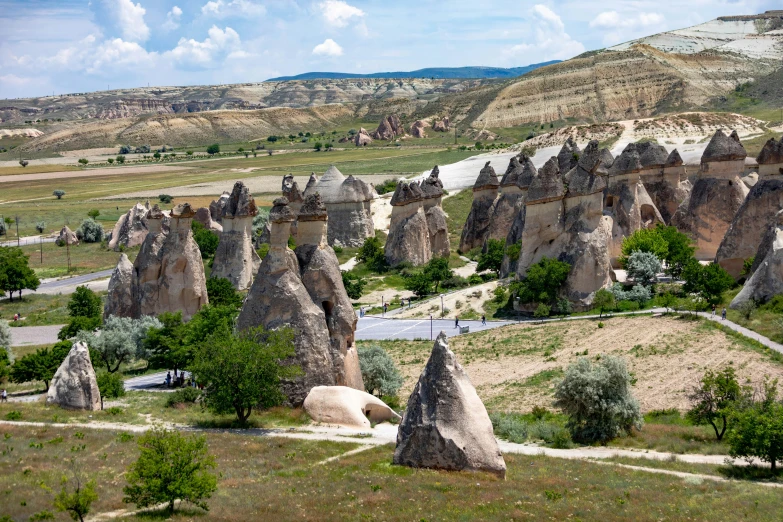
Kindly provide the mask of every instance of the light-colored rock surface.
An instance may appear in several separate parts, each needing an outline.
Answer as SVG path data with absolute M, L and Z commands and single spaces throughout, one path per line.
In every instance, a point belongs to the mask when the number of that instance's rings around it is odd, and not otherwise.
M 397 443 L 393 459 L 394 464 L 414 467 L 466 471 L 486 471 L 505 478 L 506 466 L 493 432 L 492 424 L 482 402 L 464 370 L 449 347 L 445 332 L 440 332 L 428 361 L 408 401 L 406 410 L 398 430 Z
M 518 156 L 512 157 L 506 170 L 500 182 L 500 194 L 492 210 L 487 239 L 505 240 L 510 239 L 510 245 L 517 242 L 516 234 L 511 232 L 516 218 L 520 211 L 530 185 L 537 171 L 529 157 L 523 153 Z
M 73 245 L 78 245 L 79 241 L 75 233 L 67 226 L 63 226 L 55 242 L 58 246 Z
M 425 128 L 425 124 L 422 120 L 418 120 L 411 124 L 410 130 L 410 134 L 415 138 L 425 138 L 426 136 Z
M 142 244 L 148 232 L 146 220 L 146 215 L 150 208 L 148 200 L 145 204 L 138 203 L 119 218 L 112 231 L 108 247 L 116 251 L 122 246 L 126 248 L 130 248 L 138 246 Z
M 704 152 L 698 176 L 689 197 L 680 205 L 672 219 L 671 223 L 694 240 L 696 248 L 695 255 L 698 260 L 713 260 L 724 237 L 750 190 L 740 179 L 744 172 L 744 162 L 746 154 L 735 131 L 730 137 L 719 130 L 714 135 Z
M 447 224 L 447 216 L 442 208 L 443 189 L 443 185 L 439 177 L 439 167 L 436 165 L 431 172 L 429 177 L 422 181 L 420 185 L 423 197 L 422 204 L 427 222 L 429 234 L 430 251 L 433 257 L 448 257 L 450 254 L 450 242 Z
M 201 207 L 196 210 L 193 220 L 198 222 L 202 224 L 206 229 L 215 232 L 222 232 L 223 228 L 220 222 L 214 221 L 211 216 L 211 212 L 209 208 L 205 207 Z
M 216 200 L 214 200 L 210 203 L 209 207 L 211 219 L 219 224 L 222 217 L 222 211 L 226 204 L 228 199 L 229 193 L 224 191 L 220 197 Z
M 371 202 L 377 196 L 372 186 L 352 176 L 345 177 L 336 167 L 330 166 L 320 180 L 313 175 L 303 193 L 305 197 L 318 192 L 329 214 L 328 243 L 333 246 L 337 240 L 341 245 L 351 247 L 360 247 L 364 242 L 366 238 L 374 236 L 374 231 L 371 210 Z
M 688 196 L 692 187 L 687 177 L 687 170 L 677 148 L 670 153 L 662 146 L 648 142 L 635 144 L 639 152 L 642 166 L 640 178 L 648 194 L 661 215 L 664 222 L 668 224 L 679 206 Z
M 382 119 L 378 127 L 371 135 L 372 139 L 383 140 L 391 140 L 395 138 L 404 136 L 405 132 L 402 124 L 399 118 L 396 114 L 386 116 Z
M 360 128 L 359 132 L 354 136 L 354 143 L 357 147 L 360 146 L 365 146 L 371 144 L 373 140 L 369 133 L 364 128 Z
M 133 265 L 126 254 L 122 253 L 108 283 L 108 292 L 104 307 L 104 319 L 110 316 L 127 317 L 133 317 L 134 302 L 132 292 L 132 282 L 134 274 Z
M 64 408 L 86 410 L 100 410 L 101 402 L 96 376 L 91 361 L 88 348 L 84 343 L 79 342 L 74 344 L 68 354 L 55 373 L 51 381 L 45 403 L 58 405 Z
M 473 188 L 474 197 L 470 212 L 466 220 L 462 233 L 459 248 L 460 252 L 466 253 L 475 248 L 482 248 L 488 236 L 490 225 L 490 217 L 494 210 L 494 205 L 497 198 L 500 183 L 494 170 L 487 161 L 481 170 Z
M 432 127 L 433 131 L 438 132 L 448 132 L 450 129 L 450 120 L 448 116 L 444 116 L 441 120 L 437 120 L 433 122 Z
M 418 182 L 399 181 L 391 201 L 392 209 L 390 228 L 385 247 L 385 256 L 387 263 L 391 266 L 395 266 L 402 262 L 409 262 L 416 266 L 422 265 L 428 262 L 432 256 L 432 251 L 430 241 L 430 231 L 426 214 L 423 207 L 423 192 Z
M 247 187 L 239 180 L 234 186 L 227 203 L 223 209 L 220 239 L 214 258 L 210 277 L 223 278 L 228 279 L 237 290 L 245 290 L 250 288 L 253 279 L 261 264 L 261 260 L 252 244 L 253 233 L 252 224 L 253 218 L 258 212 L 254 200 Z
M 316 386 L 310 390 L 303 404 L 304 409 L 315 422 L 327 424 L 333 424 L 352 427 L 371 428 L 371 422 L 378 423 L 401 418 L 395 412 L 379 399 L 363 391 L 343 386 Z
M 783 179 L 780 175 L 780 170 L 783 166 L 782 141 L 770 139 L 762 150 L 757 159 L 759 166 L 759 173 L 757 181 L 752 187 L 731 223 L 718 249 L 715 260 L 735 278 L 740 277 L 745 259 L 755 256 L 764 235 L 776 222 L 776 215 L 783 207 Z
M 779 211 L 776 215 L 773 225 L 767 229 L 757 252 L 753 267 L 753 272 L 746 282 L 741 290 L 731 302 L 730 307 L 737 310 L 746 302 L 752 300 L 758 303 L 764 303 L 776 295 L 783 293 L 783 211 Z

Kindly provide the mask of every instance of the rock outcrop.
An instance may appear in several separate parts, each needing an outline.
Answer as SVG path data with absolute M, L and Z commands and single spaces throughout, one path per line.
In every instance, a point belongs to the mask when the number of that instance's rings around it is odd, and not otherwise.
M 526 204 L 527 194 L 530 186 L 537 175 L 537 170 L 531 160 L 524 155 L 521 155 L 522 160 L 517 160 L 523 171 L 516 176 L 516 184 L 520 192 L 519 196 L 516 201 L 514 218 L 506 236 L 506 245 L 514 250 L 521 245 L 521 238 L 525 223 L 526 213 Z M 517 271 L 518 258 L 510 258 L 507 248 L 502 262 L 501 271 L 501 277 L 505 277 Z M 490 227 L 497 231 L 501 230 L 500 227 Z
M 433 169 L 428 177 L 421 182 L 420 186 L 422 193 L 422 207 L 424 211 L 427 222 L 429 233 L 430 250 L 433 257 L 448 257 L 450 254 L 450 242 L 447 224 L 447 217 L 442 208 L 443 184 L 439 177 L 439 169 L 437 164 Z
M 500 182 L 500 194 L 492 208 L 487 240 L 493 239 L 506 241 L 511 234 L 512 237 L 511 244 L 516 243 L 517 239 L 510 232 L 521 207 L 530 184 L 537 172 L 530 158 L 523 153 L 518 156 L 512 157 L 506 170 Z
M 79 241 L 75 233 L 67 226 L 63 226 L 58 236 L 55 241 L 56 246 L 74 245 L 78 245 Z
M 156 204 L 147 215 L 149 232 L 135 261 L 132 287 L 134 307 L 133 317 L 137 318 L 146 315 L 156 316 L 164 312 L 181 312 L 184 320 L 188 320 L 204 305 L 208 303 L 205 274 L 200 251 L 192 235 L 191 223 L 195 213 L 188 202 L 175 206 L 168 219 Z
M 108 244 L 109 248 L 116 251 L 121 247 L 130 248 L 138 246 L 142 244 L 147 234 L 148 230 L 145 217 L 150 208 L 148 200 L 145 205 L 138 203 L 119 218 L 111 233 L 111 238 Z
M 406 410 L 398 430 L 397 442 L 393 460 L 394 464 L 420 468 L 430 468 L 463 471 L 486 471 L 505 479 L 506 466 L 493 432 L 492 424 L 482 402 L 461 365 L 457 362 L 455 354 L 449 349 L 445 332 L 441 332 L 436 340 L 430 357 L 408 401 Z
M 718 129 L 702 155 L 700 168 L 690 196 L 680 205 L 670 223 L 693 239 L 696 247 L 695 256 L 701 260 L 714 260 L 721 243 L 733 220 L 743 203 L 749 191 L 740 178 L 744 174 L 746 153 L 735 131 L 729 137 Z
M 253 243 L 253 218 L 258 212 L 255 202 L 248 188 L 240 181 L 236 181 L 227 203 L 223 210 L 222 221 L 222 229 L 218 246 L 214 258 L 210 277 L 228 279 L 237 290 L 245 290 L 250 288 L 253 279 L 261 263 L 261 259 L 256 252 Z
M 373 237 L 375 232 L 372 219 L 371 204 L 376 195 L 372 186 L 350 175 L 346 178 L 335 166 L 331 166 L 319 180 L 313 174 L 304 192 L 304 197 L 319 193 L 329 215 L 328 239 L 329 245 L 334 245 L 338 240 L 341 245 L 351 247 L 360 247 L 368 237 Z
M 396 114 L 386 116 L 382 119 L 378 127 L 371 135 L 372 139 L 385 140 L 391 140 L 397 137 L 401 137 L 405 135 L 403 126 L 399 118 Z
M 766 231 L 756 254 L 752 270 L 752 274 L 730 304 L 730 308 L 737 309 L 749 301 L 757 303 L 764 303 L 776 295 L 783 293 L 783 210 L 775 215 L 774 223 Z
M 473 187 L 473 200 L 471 208 L 462 232 L 459 250 L 465 254 L 475 248 L 482 248 L 488 236 L 490 229 L 490 216 L 492 215 L 500 183 L 494 170 L 488 161 L 482 169 Z
M 635 143 L 642 167 L 640 174 L 640 178 L 647 192 L 660 214 L 664 222 L 668 224 L 679 206 L 687 197 L 692 187 L 687 178 L 687 172 L 682 160 L 676 148 L 669 154 L 663 146 L 650 142 Z
M 195 214 L 193 220 L 201 223 L 204 227 L 206 229 L 217 233 L 222 232 L 223 228 L 221 223 L 213 220 L 211 216 L 211 212 L 209 208 L 205 207 L 201 207 L 195 210 Z
M 316 386 L 310 390 L 303 404 L 305 411 L 315 422 L 329 424 L 370 429 L 373 423 L 385 422 L 394 419 L 400 419 L 400 416 L 379 399 L 363 391 L 343 386 Z
M 303 280 L 297 255 L 288 246 L 291 223 L 297 218 L 288 206 L 287 199 L 282 197 L 274 200 L 274 206 L 270 213 L 271 231 L 270 249 L 259 270 L 238 317 L 237 328 L 244 329 L 261 326 L 267 329 L 291 327 L 295 335 L 294 341 L 296 354 L 292 361 L 302 369 L 303 375 L 291 381 L 283 383 L 283 390 L 292 405 L 301 405 L 311 389 L 316 386 L 333 386 L 337 384 L 336 375 L 348 373 L 343 369 L 334 369 L 333 345 L 325 312 L 326 306 L 322 303 L 315 303 Z M 313 231 L 305 218 L 301 237 L 308 239 Z M 337 317 L 333 326 L 333 332 L 338 332 L 340 327 Z M 307 218 L 311 216 L 310 210 L 305 209 Z M 335 285 L 343 283 L 340 277 Z M 333 284 L 330 279 L 326 286 Z
M 604 213 L 612 217 L 613 223 L 611 247 L 612 262 L 617 266 L 617 259 L 620 255 L 623 239 L 631 235 L 637 230 L 655 227 L 659 223 L 663 224 L 664 220 L 641 180 L 642 167 L 640 150 L 635 143 L 630 143 L 614 161 L 608 173 L 608 186 L 606 192 Z
M 101 409 L 101 400 L 96 377 L 91 361 L 88 347 L 82 341 L 73 345 L 68 354 L 56 371 L 51 381 L 45 403 L 58 405 L 64 408 L 93 411 Z
M 356 146 L 365 146 L 371 144 L 373 140 L 369 133 L 364 128 L 360 128 L 359 132 L 355 135 L 353 141 Z
M 108 292 L 104 307 L 104 319 L 110 316 L 125 317 L 133 317 L 134 303 L 132 292 L 132 284 L 134 272 L 133 265 L 126 254 L 122 253 L 109 281 L 108 288 Z
M 410 134 L 415 138 L 426 138 L 425 126 L 424 121 L 418 120 L 411 124 L 410 130 Z
M 420 185 L 416 182 L 399 181 L 390 202 L 392 209 L 389 233 L 385 247 L 385 256 L 387 263 L 391 266 L 395 266 L 403 262 L 409 262 L 416 266 L 425 264 L 431 259 L 432 255 L 429 226 L 423 204 L 424 196 Z
M 224 191 L 222 195 L 216 200 L 214 200 L 210 203 L 209 207 L 211 219 L 219 224 L 222 217 L 222 211 L 227 203 L 228 198 L 230 194 Z
M 736 279 L 741 276 L 744 261 L 755 255 L 765 232 L 775 225 L 777 212 L 783 209 L 783 178 L 780 174 L 783 167 L 783 137 L 780 142 L 773 138 L 768 141 L 757 158 L 759 166 L 758 180 L 753 186 L 734 217 L 717 251 L 715 260 Z
M 577 165 L 581 151 L 577 143 L 573 139 L 572 137 L 569 137 L 564 144 L 557 156 L 559 170 L 563 173 L 567 173 Z
M 450 121 L 448 116 L 444 116 L 441 120 L 437 120 L 433 122 L 432 127 L 433 131 L 438 132 L 448 132 L 450 129 Z
M 347 386 L 360 390 L 364 389 L 354 337 L 357 322 L 357 318 L 342 281 L 342 275 L 335 252 L 327 243 L 327 210 L 321 200 L 321 196 L 317 193 L 308 196 L 300 210 L 298 218 L 299 228 L 298 245 L 294 251 L 298 262 L 302 281 L 313 302 L 323 313 L 328 331 L 336 385 Z

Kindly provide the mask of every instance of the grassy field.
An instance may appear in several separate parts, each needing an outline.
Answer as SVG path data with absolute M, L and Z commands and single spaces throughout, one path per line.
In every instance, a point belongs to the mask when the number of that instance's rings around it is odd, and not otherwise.
M 67 304 L 70 296 L 60 295 L 31 294 L 24 297 L 20 300 L 16 298 L 13 302 L 6 300 L 0 301 L 0 319 L 11 321 L 14 315 L 18 313 L 25 320 L 17 324 L 23 326 L 37 326 L 67 323 L 68 317 Z
M 82 170 L 80 167 L 68 165 L 62 165 L 43 164 L 39 165 L 29 165 L 26 167 L 19 166 L 7 167 L 0 167 L 0 176 L 43 173 L 69 171 L 77 171 Z
M 449 239 L 452 250 L 456 251 L 459 247 L 462 230 L 464 226 L 471 208 L 473 200 L 473 194 L 472 190 L 467 189 L 461 191 L 454 195 L 444 198 L 442 202 L 442 206 L 447 215 L 447 226 L 449 233 Z
M 783 500 L 776 489 L 750 483 L 720 483 L 667 476 L 618 468 L 611 469 L 589 462 L 505 454 L 508 471 L 506 481 L 481 473 L 464 473 L 414 469 L 391 465 L 392 446 L 383 446 L 356 453 L 322 465 L 317 463 L 355 449 L 356 444 L 263 438 L 227 433 L 208 433 L 208 448 L 215 456 L 219 473 L 218 490 L 210 501 L 208 514 L 187 506 L 172 517 L 158 512 L 128 519 L 172 518 L 178 520 L 322 520 L 457 521 L 488 520 L 713 520 L 778 520 Z M 0 514 L 22 521 L 44 510 L 53 511 L 52 502 L 73 457 L 88 478 L 96 478 L 98 498 L 91 515 L 132 508 L 122 503 L 125 470 L 137 458 L 136 434 L 79 428 L 36 428 L 2 425 L 4 454 L 0 458 L 0 487 L 4 495 Z M 64 514 L 56 513 L 56 520 L 67 520 Z
M 70 248 L 60 247 L 53 243 L 43 243 L 43 258 L 41 258 L 41 251 L 39 245 L 22 246 L 22 250 L 30 257 L 29 266 L 35 270 L 39 278 L 61 277 L 68 274 L 68 255 L 70 251 L 71 269 L 71 274 L 88 273 L 114 268 L 121 254 L 106 248 L 102 243 L 85 243 L 70 246 Z M 124 250 L 132 263 L 138 253 L 140 246 Z

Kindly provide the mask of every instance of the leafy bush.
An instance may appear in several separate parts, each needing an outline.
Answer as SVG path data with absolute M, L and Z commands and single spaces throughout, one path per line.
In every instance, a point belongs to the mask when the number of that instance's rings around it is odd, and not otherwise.
M 711 304 L 719 304 L 721 300 L 723 292 L 734 286 L 735 281 L 721 266 L 716 263 L 711 263 L 707 265 L 702 265 L 694 259 L 685 267 L 682 273 L 682 277 L 685 282 L 683 288 L 685 292 L 697 294 L 706 300 Z
M 560 289 L 567 279 L 571 266 L 567 263 L 546 257 L 529 268 L 525 277 L 522 281 L 512 284 L 512 293 L 516 293 L 522 303 L 542 303 L 547 304 L 552 303 L 556 299 Z
M 226 306 L 236 308 L 241 308 L 243 301 L 243 297 L 233 286 L 230 280 L 223 278 L 210 277 L 206 282 L 209 304 L 212 306 Z
M 374 237 L 367 238 L 363 244 L 359 249 L 356 256 L 357 261 L 365 263 L 369 270 L 378 273 L 382 273 L 388 271 L 388 265 L 386 261 L 384 251 L 380 241 L 377 237 L 373 236 Z
M 366 284 L 366 280 L 347 271 L 342 271 L 342 281 L 347 293 L 348 297 L 355 300 L 361 298 L 363 290 Z
M 120 374 L 114 373 L 103 372 L 98 374 L 97 379 L 97 383 L 102 400 L 121 397 L 125 395 L 124 382 Z
M 62 341 L 73 338 L 83 331 L 92 332 L 101 326 L 102 321 L 100 317 L 89 317 L 77 316 L 70 319 L 66 325 L 62 327 L 58 333 L 58 339 Z
M 613 293 L 606 289 L 602 288 L 596 292 L 593 301 L 592 306 L 599 309 L 599 317 L 601 317 L 604 312 L 614 309 L 615 305 L 615 297 Z
M 516 415 L 512 414 L 505 414 L 494 412 L 489 414 L 490 419 L 492 423 L 494 432 L 496 436 L 514 443 L 523 443 L 528 440 L 529 433 L 527 423 Z
M 173 196 L 166 194 L 160 194 L 158 197 L 161 202 L 165 204 L 169 204 L 174 200 Z
M 60 198 L 61 200 L 63 196 L 66 195 L 66 192 L 58 189 L 53 191 L 53 195 L 59 200 Z
M 217 144 L 212 144 L 207 147 L 206 151 L 209 155 L 213 155 L 218 153 L 220 152 L 220 148 L 219 144 L 215 143 Z
M 12 421 L 16 421 L 21 420 L 23 416 L 21 411 L 16 410 L 12 410 L 5 414 L 6 421 L 7 420 Z
M 138 438 L 139 459 L 129 467 L 126 477 L 128 484 L 123 490 L 125 495 L 123 502 L 136 504 L 140 508 L 154 506 L 163 502 L 168 503 L 168 511 L 173 513 L 176 499 L 191 503 L 208 511 L 206 501 L 217 488 L 217 478 L 211 470 L 216 467 L 214 456 L 209 454 L 205 436 L 191 435 L 187 436 L 158 427 L 154 427 Z
M 8 349 L 11 347 L 12 337 L 10 328 L 8 322 L 4 320 L 0 319 L 0 349 Z
M 636 283 L 646 287 L 651 285 L 657 282 L 657 274 L 661 272 L 661 262 L 655 254 L 649 252 L 635 251 L 628 256 L 625 264 L 628 276 Z
M 93 291 L 85 286 L 79 286 L 71 296 L 67 305 L 68 310 L 70 317 L 102 317 L 103 309 L 101 298 Z
M 442 289 L 455 289 L 464 288 L 470 286 L 470 281 L 463 277 L 456 275 L 443 281 L 441 285 Z M 480 277 L 478 282 L 481 282 Z
M 740 457 L 749 460 L 757 458 L 765 462 L 769 462 L 773 473 L 777 471 L 777 462 L 783 458 L 783 404 L 777 400 L 777 380 L 771 381 L 765 380 L 763 396 L 757 401 L 752 401 L 748 407 L 735 411 L 731 419 L 734 428 L 728 432 L 727 439 L 732 457 Z
M 80 158 L 78 161 L 79 164 L 83 166 L 86 166 L 89 162 L 89 160 L 85 158 Z
M 84 481 L 74 463 L 73 475 L 74 489 L 70 494 L 67 489 L 67 480 L 63 479 L 62 489 L 57 495 L 54 500 L 54 505 L 57 510 L 68 512 L 73 520 L 83 521 L 85 516 L 89 513 L 92 503 L 99 499 L 96 490 L 96 484 L 95 480 Z
M 402 377 L 394 362 L 384 349 L 377 345 L 365 348 L 360 348 L 358 352 L 359 360 L 362 376 L 366 390 L 370 393 L 377 396 L 390 395 L 396 395 L 403 383 Z
M 76 231 L 76 235 L 79 240 L 88 243 L 100 243 L 104 238 L 105 233 L 102 226 L 91 217 L 84 220 Z
M 124 164 L 126 157 L 123 155 L 118 155 L 115 159 L 115 161 L 119 164 Z
M 637 309 L 651 299 L 652 295 L 651 291 L 647 288 L 639 284 L 635 285 L 629 290 L 625 290 L 624 286 L 620 283 L 615 283 L 611 290 L 615 300 L 618 302 L 618 309 L 621 308 L 619 302 L 626 301 L 637 303 L 636 309 Z
M 214 256 L 219 243 L 219 236 L 215 233 L 208 229 L 201 223 L 193 219 L 191 226 L 193 233 L 193 237 L 199 248 L 203 259 L 208 259 Z
M 688 418 L 695 424 L 710 424 L 715 431 L 716 439 L 721 441 L 728 427 L 731 414 L 747 392 L 740 385 L 736 377 L 735 369 L 727 365 L 723 370 L 715 371 L 708 369 L 700 380 L 699 384 L 692 389 L 688 396 L 694 407 L 688 413 Z
M 43 234 L 45 230 L 46 224 L 46 222 L 44 221 L 38 221 L 36 225 L 36 230 L 40 233 L 38 234 Z
M 563 410 L 569 417 L 567 426 L 574 440 L 587 443 L 598 442 L 605 442 L 619 435 L 630 432 L 631 428 L 641 429 L 643 421 L 638 402 L 631 393 L 631 377 L 627 370 L 624 360 L 613 356 L 604 356 L 598 363 L 592 364 L 586 357 L 581 357 L 567 368 L 563 380 L 557 384 L 555 394 L 555 405 Z
M 175 407 L 180 404 L 194 403 L 198 401 L 202 393 L 198 388 L 188 387 L 181 388 L 172 393 L 168 394 L 166 401 L 166 407 Z
M 486 251 L 479 256 L 478 264 L 476 270 L 480 272 L 487 270 L 491 270 L 497 274 L 500 271 L 505 249 L 505 242 L 497 239 L 488 239 L 486 246 Z
M 141 154 L 145 154 L 150 153 L 151 149 L 150 145 L 142 145 L 134 149 L 134 153 Z
M 539 303 L 534 312 L 534 317 L 539 318 L 545 318 L 549 316 L 551 310 L 549 306 L 544 303 Z
M 392 192 L 395 192 L 398 181 L 394 179 L 388 179 L 375 186 L 376 192 L 380 195 Z
M 123 155 L 132 153 L 132 150 L 131 146 L 127 145 L 121 145 L 119 149 L 118 154 Z

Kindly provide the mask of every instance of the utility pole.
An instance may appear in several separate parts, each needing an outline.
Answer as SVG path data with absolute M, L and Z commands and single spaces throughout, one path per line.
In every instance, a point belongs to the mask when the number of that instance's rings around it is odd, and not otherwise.
M 454 144 L 457 145 L 457 129 L 455 125 L 454 132 Z
M 70 273 L 71 269 L 71 262 L 69 244 L 70 246 L 70 236 L 67 232 L 66 234 L 65 241 L 66 245 L 67 257 L 67 273 Z
M 39 236 L 40 252 L 40 262 L 42 265 L 43 261 L 43 237 L 41 236 Z
M 16 216 L 15 217 L 16 224 L 17 242 L 17 246 L 20 247 L 19 227 L 19 219 L 18 215 Z

